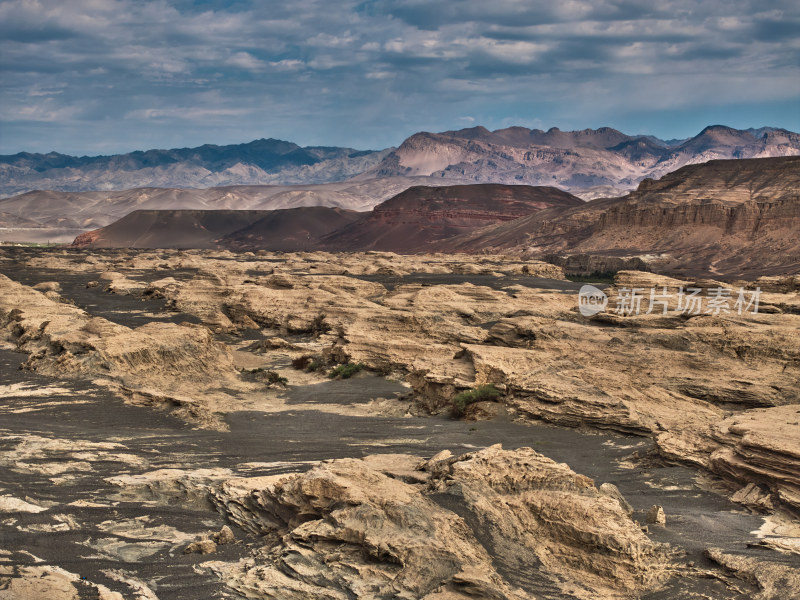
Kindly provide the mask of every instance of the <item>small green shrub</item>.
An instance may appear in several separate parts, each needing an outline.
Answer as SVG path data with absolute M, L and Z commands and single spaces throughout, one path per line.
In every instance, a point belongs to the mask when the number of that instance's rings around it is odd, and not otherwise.
M 332 379 L 337 378 L 344 379 L 348 379 L 365 368 L 365 365 L 358 363 L 345 363 L 347 364 L 340 365 L 336 367 L 328 374 L 328 378 Z
M 267 371 L 267 382 L 270 384 L 279 384 L 284 386 L 288 384 L 288 380 L 286 377 L 280 376 L 277 372 L 273 371 Z
M 566 273 L 565 275 L 566 279 L 573 282 L 588 283 L 600 283 L 613 284 L 617 271 L 594 271 L 588 275 L 577 273 Z
M 458 393 L 452 398 L 453 410 L 454 416 L 460 417 L 464 415 L 468 405 L 477 402 L 495 400 L 501 396 L 501 392 L 491 384 L 486 384 L 473 389 Z
M 315 359 L 312 359 L 305 368 L 306 372 L 315 372 L 320 370 L 324 367 L 323 363 Z
M 269 384 L 279 384 L 284 386 L 288 384 L 288 378 L 281 376 L 276 372 L 259 367 L 246 372 L 254 376 L 254 378 L 260 381 L 264 381 Z

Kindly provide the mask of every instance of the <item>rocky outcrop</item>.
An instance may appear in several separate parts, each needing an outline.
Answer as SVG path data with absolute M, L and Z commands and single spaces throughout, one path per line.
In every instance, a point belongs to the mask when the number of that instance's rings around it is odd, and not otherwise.
M 93 243 L 97 240 L 100 235 L 99 230 L 94 230 L 92 231 L 84 232 L 75 237 L 71 245 L 78 248 L 85 248 L 92 247 Z
M 29 367 L 62 380 L 48 384 L 34 373 L 11 375 L 1 387 L 4 438 L 0 466 L 14 485 L 0 492 L 0 523 L 14 551 L 0 549 L 0 587 L 47 594 L 44 568 L 78 552 L 103 557 L 96 567 L 86 566 L 77 596 L 92 594 L 91 580 L 129 594 L 106 570 L 138 571 L 152 585 L 180 576 L 180 597 L 191 593 L 275 597 L 525 598 L 738 597 L 783 587 L 791 594 L 797 583 L 777 571 L 771 583 L 757 565 L 711 567 L 699 554 L 710 545 L 764 560 L 771 567 L 797 564 L 797 525 L 782 508 L 797 510 L 800 354 L 800 297 L 794 276 L 773 276 L 751 284 L 623 271 L 609 288 L 607 310 L 588 318 L 578 311 L 578 284 L 564 280 L 559 267 L 507 255 L 474 256 L 196 251 L 41 250 L 0 248 L 0 269 L 37 289 L 0 278 L 0 337 L 5 348 L 25 351 Z M 597 484 L 531 450 L 490 448 L 455 457 L 446 452 L 429 459 L 397 455 L 317 462 L 322 458 L 397 451 L 423 454 L 528 438 L 524 421 L 635 434 L 638 439 L 530 427 L 531 444 L 597 478 Z M 680 289 L 695 288 L 705 297 L 717 290 L 752 292 L 763 283 L 758 313 L 677 311 Z M 134 402 L 174 408 L 188 420 L 220 427 L 223 414 L 235 434 L 199 431 L 116 402 L 102 387 L 121 392 Z M 705 471 L 698 480 L 767 515 L 738 510 L 697 485 L 688 464 Z M 646 537 L 682 544 L 689 554 L 671 567 L 664 549 Z M 643 299 L 639 314 L 614 310 L 636 288 Z M 473 423 L 412 419 L 411 415 L 462 414 Z M 350 382 L 326 377 L 336 365 L 361 371 Z M 672 297 L 648 313 L 649 289 Z M 43 550 L 42 562 L 23 553 L 33 546 Z M 261 375 L 288 383 L 270 388 Z M 4 369 L 20 362 L 6 351 Z M 209 486 L 222 518 L 209 505 Z
M 26 367 L 47 374 L 58 375 L 127 377 L 142 374 L 162 373 L 166 375 L 214 378 L 232 366 L 224 348 L 214 343 L 206 328 L 152 323 L 133 330 L 98 317 L 92 318 L 78 309 L 62 305 L 43 297 L 39 299 L 35 294 L 3 277 L 0 282 L 5 298 L 0 317 L 5 324 L 6 338 L 16 342 L 18 348 L 30 354 Z M 11 306 L 24 306 L 22 310 Z
M 731 412 L 799 404 L 796 370 L 800 360 L 797 332 L 796 294 L 762 293 L 759 314 L 737 314 L 733 306 L 737 291 L 727 286 L 730 299 L 727 314 L 686 314 L 676 310 L 680 289 L 695 288 L 707 292 L 723 285 L 718 282 L 682 280 L 644 272 L 622 271 L 609 290 L 609 308 L 589 319 L 576 314 L 577 297 L 515 285 L 502 291 L 469 284 L 429 286 L 406 284 L 391 289 L 345 276 L 320 276 L 277 273 L 243 284 L 244 276 L 199 276 L 191 284 L 164 290 L 178 308 L 196 315 L 214 327 L 239 328 L 250 322 L 277 330 L 279 335 L 306 332 L 316 336 L 315 351 L 334 363 L 355 362 L 405 378 L 414 390 L 413 407 L 417 412 L 451 412 L 456 393 L 490 383 L 503 392 L 501 403 L 519 416 L 571 427 L 591 427 L 653 437 L 662 456 L 710 469 L 736 482 L 744 479 L 709 459 L 727 444 L 716 431 Z M 622 295 L 635 288 L 644 297 L 638 314 L 617 313 Z M 658 303 L 647 315 L 650 290 L 670 296 L 665 314 Z
M 710 469 L 730 480 L 741 482 L 744 487 L 739 495 L 742 501 L 762 509 L 777 506 L 787 506 L 800 513 L 800 403 L 772 408 L 748 411 L 724 420 L 716 427 L 715 438 L 723 445 L 710 456 Z
M 44 565 L 8 565 L 0 564 L 0 592 L 10 600 L 38 600 L 45 598 L 52 600 L 75 600 L 88 596 L 102 600 L 119 600 L 125 597 L 119 592 L 113 591 L 103 584 L 90 581 L 86 578 L 56 566 Z M 140 581 L 110 571 L 107 577 L 113 581 L 119 581 L 126 585 L 125 590 L 129 598 L 136 600 L 158 600 L 154 592 Z
M 563 598 L 621 598 L 660 586 L 669 572 L 668 550 L 650 541 L 628 515 L 617 498 L 597 491 L 591 480 L 526 448 L 508 452 L 498 446 L 456 457 L 444 452 L 425 462 L 412 456 L 382 455 L 322 462 L 306 473 L 229 481 L 212 492 L 213 502 L 240 527 L 262 537 L 263 547 L 250 558 L 237 563 L 206 563 L 240 593 L 265 598 L 334 598 L 357 597 L 386 598 L 534 598 L 537 590 L 558 590 Z
M 556 266 L 505 257 L 398 256 L 390 253 L 261 255 L 234 257 L 228 252 L 143 253 L 111 255 L 95 266 L 115 290 L 166 299 L 167 306 L 192 316 L 206 328 L 156 324 L 133 330 L 99 320 L 23 286 L 8 286 L 8 313 L 19 305 L 22 312 L 46 301 L 37 318 L 24 317 L 21 330 L 8 316 L 8 335 L 33 354 L 28 363 L 43 372 L 101 374 L 122 383 L 133 401 L 161 405 L 173 397 L 206 414 L 237 410 L 259 382 L 239 380 L 214 360 L 209 333 L 261 332 L 260 353 L 285 361 L 310 357 L 325 369 L 344 363 L 361 363 L 368 370 L 391 374 L 411 386 L 411 413 L 452 413 L 456 394 L 491 383 L 500 393 L 496 403 L 467 411 L 469 419 L 502 414 L 572 427 L 589 427 L 651 437 L 660 456 L 715 472 L 730 481 L 738 498 L 760 505 L 762 492 L 789 506 L 796 502 L 787 458 L 765 446 L 756 452 L 720 428 L 727 419 L 799 404 L 800 300 L 791 278 L 764 280 L 772 291 L 761 292 L 759 312 L 738 314 L 734 306 L 740 283 L 732 286 L 708 279 L 678 279 L 645 272 L 621 271 L 608 292 L 608 309 L 589 318 L 578 313 L 577 284 L 553 282 L 555 288 L 574 286 L 569 293 L 523 285 L 531 275 L 560 271 Z M 706 313 L 707 304 L 693 314 L 676 310 L 680 289 L 697 288 L 704 298 L 720 287 L 729 295 L 727 310 Z M 640 315 L 617 310 L 632 289 L 640 290 Z M 155 364 L 185 341 L 186 368 L 179 353 L 173 369 Z M 46 269 L 72 268 L 75 259 L 69 253 L 50 256 Z M 132 269 L 157 271 L 149 284 L 128 276 Z M 669 296 L 665 313 L 658 302 L 649 310 L 650 290 Z M 203 406 L 184 398 L 198 384 L 203 388 Z M 181 279 L 161 276 L 162 267 L 184 270 Z M 797 425 L 786 417 L 786 438 L 797 435 Z M 474 276 L 487 285 L 449 283 Z M 757 482 L 759 489 L 738 493 L 749 482 Z M 746 474 L 747 470 L 764 472 L 758 480 Z M 123 349 L 147 360 L 128 359 Z M 226 395 L 221 395 L 218 381 L 225 381 Z M 195 276 L 187 278 L 185 269 L 195 269 Z M 36 258 L 30 267 L 46 264 Z
M 560 255 L 554 254 L 541 257 L 545 261 L 563 268 L 565 273 L 572 275 L 585 275 L 583 276 L 614 273 L 625 270 L 650 271 L 650 267 L 646 261 L 638 257 L 625 258 L 621 257 L 584 254 Z M 532 255 L 537 254 L 532 251 Z

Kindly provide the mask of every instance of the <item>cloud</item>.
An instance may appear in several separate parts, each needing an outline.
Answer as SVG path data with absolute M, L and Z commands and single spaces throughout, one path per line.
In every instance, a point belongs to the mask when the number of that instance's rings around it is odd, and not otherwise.
M 378 147 L 396 144 L 418 129 L 444 130 L 468 123 L 503 126 L 513 122 L 587 126 L 625 125 L 628 114 L 641 115 L 635 124 L 668 138 L 689 135 L 682 125 L 659 118 L 664 111 L 694 111 L 722 122 L 730 114 L 745 124 L 800 128 L 798 113 L 787 108 L 800 100 L 797 58 L 800 47 L 800 9 L 794 0 L 719 0 L 591 0 L 462 0 L 453 3 L 424 0 L 262 0 L 0 0 L 0 130 L 0 152 L 55 149 L 80 153 L 118 139 L 121 148 L 245 140 L 261 136 L 281 137 L 302 143 Z M 49 136 L 41 136 L 37 123 L 48 123 Z
M 306 65 L 304 61 L 296 59 L 285 59 L 278 61 L 270 62 L 269 65 L 273 70 L 278 71 L 296 71 L 301 69 L 305 67 Z
M 193 121 L 191 120 L 225 117 L 235 117 L 249 114 L 251 111 L 247 109 L 199 108 L 201 107 L 172 107 L 170 108 L 157 108 L 139 109 L 126 113 L 124 118 L 133 120 L 148 119 L 179 119 Z
M 73 119 L 79 116 L 83 110 L 77 106 L 60 106 L 51 98 L 47 98 L 41 101 L 35 101 L 18 105 L 9 110 L 7 114 L 10 120 L 25 122 L 37 122 L 50 123 Z
M 225 64 L 233 67 L 253 71 L 261 71 L 266 67 L 266 63 L 256 58 L 251 53 L 241 51 L 235 53 L 226 60 Z

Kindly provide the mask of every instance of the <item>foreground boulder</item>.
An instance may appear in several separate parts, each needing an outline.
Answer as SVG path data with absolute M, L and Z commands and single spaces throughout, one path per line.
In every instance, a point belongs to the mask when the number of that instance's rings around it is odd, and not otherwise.
M 292 599 L 297 598 L 519 599 L 536 597 L 538 590 L 575 598 L 615 598 L 657 588 L 668 576 L 670 567 L 666 548 L 650 541 L 630 517 L 618 498 L 599 492 L 591 480 L 527 448 L 508 451 L 496 446 L 454 458 L 446 451 L 426 461 L 407 455 L 383 455 L 322 462 L 306 473 L 232 480 L 212 492 L 213 502 L 239 527 L 260 536 L 263 544 L 250 558 L 237 563 L 206 563 L 235 589 L 249 597 Z

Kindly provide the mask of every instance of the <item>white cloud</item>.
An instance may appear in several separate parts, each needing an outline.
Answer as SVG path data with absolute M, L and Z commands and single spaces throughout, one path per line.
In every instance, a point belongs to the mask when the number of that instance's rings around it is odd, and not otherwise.
M 228 58 L 224 63 L 230 66 L 252 71 L 261 71 L 266 67 L 266 63 L 256 58 L 248 52 L 237 52 Z
M 305 63 L 301 60 L 295 59 L 287 59 L 279 61 L 269 63 L 269 66 L 273 69 L 277 71 L 297 71 L 305 67 Z
M 125 119 L 137 120 L 142 119 L 148 120 L 157 119 L 176 119 L 187 120 L 242 116 L 250 114 L 253 110 L 246 108 L 215 108 L 193 107 L 173 107 L 169 108 L 155 108 L 139 109 L 129 112 L 124 115 Z
M 13 121 L 46 122 L 48 123 L 59 122 L 79 117 L 83 112 L 83 108 L 76 106 L 60 106 L 55 103 L 53 98 L 49 97 L 39 102 L 31 102 L 24 104 L 4 108 L 4 118 Z
M 473 47 L 479 48 L 484 52 L 493 57 L 506 62 L 522 64 L 531 62 L 538 59 L 544 52 L 552 47 L 547 44 L 525 41 L 499 41 L 487 38 L 480 38 L 474 41 Z
M 35 86 L 29 90 L 27 95 L 31 97 L 53 96 L 63 94 L 65 90 L 61 89 L 43 89 L 38 86 Z
M 349 31 L 341 35 L 332 35 L 325 33 L 320 33 L 307 39 L 307 45 L 312 46 L 330 48 L 341 48 L 351 46 L 357 39 Z

